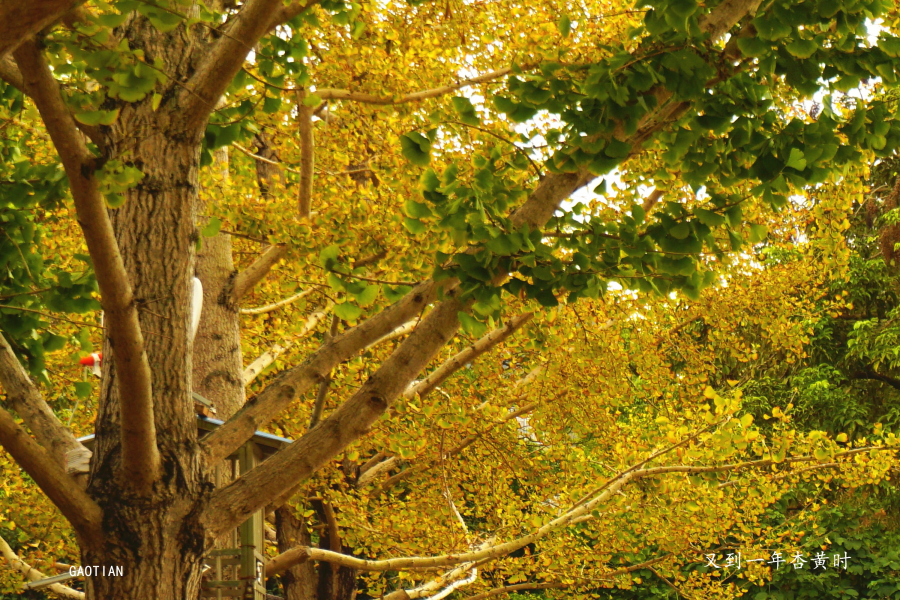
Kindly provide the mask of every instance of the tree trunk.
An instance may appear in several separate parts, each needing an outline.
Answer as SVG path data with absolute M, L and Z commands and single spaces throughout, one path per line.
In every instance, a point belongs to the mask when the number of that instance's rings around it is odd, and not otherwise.
M 144 349 L 151 369 L 155 424 L 162 471 L 149 496 L 137 496 L 122 479 L 120 421 L 130 416 L 120 414 L 120 395 L 129 391 L 118 389 L 112 348 L 108 338 L 104 340 L 103 380 L 97 418 L 95 443 L 88 491 L 104 511 L 105 539 L 82 547 L 82 564 L 101 566 L 100 574 L 86 578 L 88 600 L 155 599 L 190 600 L 198 599 L 203 555 L 209 542 L 198 518 L 212 487 L 197 450 L 197 424 L 191 396 L 193 348 L 190 332 L 192 282 L 198 233 L 195 222 L 198 181 L 200 135 L 175 131 L 176 115 L 165 110 L 153 111 L 149 97 L 138 103 L 121 103 L 118 121 L 104 132 L 109 155 L 144 172 L 141 181 L 127 192 L 126 204 L 110 212 L 117 241 L 133 291 L 144 336 Z M 148 61 L 161 57 L 170 72 L 181 78 L 191 69 L 184 63 L 191 43 L 186 32 L 163 35 L 138 16 L 127 30 L 131 47 L 144 49 Z M 103 576 L 103 567 L 123 567 L 124 576 Z
M 231 237 L 220 234 L 203 240 L 197 257 L 197 275 L 203 286 L 204 299 L 199 328 L 194 344 L 193 377 L 194 391 L 210 401 L 216 409 L 216 419 L 227 420 L 243 405 L 246 398 L 243 377 L 243 365 L 241 348 L 239 307 L 232 302 L 226 294 L 235 273 L 232 255 Z
M 319 600 L 316 595 L 316 567 L 314 563 L 307 561 L 289 568 L 281 577 L 284 594 L 284 600 Z M 298 546 L 310 546 L 311 538 L 305 522 L 296 518 L 292 507 L 286 505 L 276 509 L 276 528 L 279 554 Z

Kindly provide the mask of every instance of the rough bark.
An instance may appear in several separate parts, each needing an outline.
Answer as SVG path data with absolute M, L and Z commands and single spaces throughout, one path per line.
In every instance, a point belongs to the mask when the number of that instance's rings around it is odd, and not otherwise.
M 315 565 L 310 562 L 291 566 L 282 573 L 281 578 L 285 600 L 319 600 L 316 595 L 317 582 Z M 279 553 L 284 552 L 297 545 L 306 546 L 311 544 L 310 534 L 305 522 L 300 520 L 294 515 L 293 508 L 289 506 L 282 506 L 275 511 L 277 540 Z
M 234 275 L 231 236 L 220 234 L 204 240 L 203 245 L 197 255 L 196 274 L 203 284 L 204 298 L 199 328 L 193 347 L 193 390 L 211 402 L 216 409 L 216 418 L 227 419 L 243 405 L 246 398 L 242 375 L 243 364 L 240 340 L 240 318 L 237 307 L 222 294 L 222 290 L 227 289 Z
M 30 2 L 23 0 L 7 0 L 0 5 L 0 59 L 13 51 L 27 38 L 40 31 L 57 20 L 68 11 L 79 4 L 84 0 L 44 0 L 40 2 Z
M 192 600 L 198 596 L 203 555 L 208 539 L 197 518 L 211 486 L 196 448 L 197 428 L 192 398 L 192 342 L 190 332 L 191 299 L 195 260 L 195 245 L 199 236 L 196 225 L 200 133 L 179 128 L 175 116 L 162 108 L 155 112 L 148 97 L 144 102 L 122 103 L 118 121 L 104 131 L 106 146 L 113 156 L 124 156 L 145 175 L 127 194 L 126 204 L 110 212 L 114 232 L 139 311 L 140 325 L 145 334 L 145 352 L 152 371 L 153 406 L 162 474 L 149 493 L 135 494 L 122 486 L 120 423 L 135 416 L 120 413 L 119 395 L 130 392 L 119 387 L 121 376 L 114 361 L 104 360 L 89 492 L 103 509 L 105 539 L 100 543 L 83 546 L 82 565 L 125 565 L 123 577 L 87 577 L 87 599 L 108 600 L 122 598 Z M 131 47 L 144 49 L 148 61 L 160 58 L 173 79 L 184 79 L 190 71 L 190 62 L 184 60 L 196 43 L 185 29 L 163 35 L 144 18 L 134 18 L 125 33 Z M 111 349 L 108 338 L 104 343 L 104 357 Z M 150 130 L 159 135 L 137 135 Z

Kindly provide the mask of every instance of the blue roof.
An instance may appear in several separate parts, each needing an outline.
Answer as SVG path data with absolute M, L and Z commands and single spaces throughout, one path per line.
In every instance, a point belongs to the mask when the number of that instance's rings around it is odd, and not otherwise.
M 256 431 L 252 438 L 254 442 L 271 448 L 278 449 L 292 443 L 293 440 L 281 437 L 261 431 Z M 214 429 L 224 424 L 224 421 L 203 416 L 204 415 L 197 415 L 198 421 L 200 421 L 201 426 L 206 425 L 205 429 Z M 77 439 L 78 442 L 85 443 L 92 442 L 95 436 L 92 434 Z

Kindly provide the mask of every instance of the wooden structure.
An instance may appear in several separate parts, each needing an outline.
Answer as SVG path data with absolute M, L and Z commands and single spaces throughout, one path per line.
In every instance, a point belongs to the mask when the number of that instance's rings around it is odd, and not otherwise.
M 261 508 L 231 534 L 224 547 L 212 550 L 207 557 L 201 591 L 201 598 L 220 600 L 266 600 L 265 571 L 265 511 Z M 224 485 L 257 466 L 267 458 L 290 443 L 291 440 L 258 431 L 236 453 L 228 457 L 215 471 L 215 486 Z M 202 437 L 222 425 L 222 421 L 198 413 L 198 437 Z M 78 439 L 90 449 L 94 435 Z

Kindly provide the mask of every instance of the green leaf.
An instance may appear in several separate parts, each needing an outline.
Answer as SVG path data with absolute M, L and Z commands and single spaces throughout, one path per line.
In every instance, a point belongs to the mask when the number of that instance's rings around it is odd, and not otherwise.
M 557 298 L 550 289 L 544 289 L 537 292 L 534 297 L 542 306 L 550 308 L 558 306 L 559 303 Z
M 332 272 L 330 272 L 327 277 L 326 280 L 330 287 L 336 291 L 340 292 L 347 291 L 345 286 L 343 280 Z
M 318 106 L 323 102 L 322 98 L 315 94 L 309 94 L 304 98 L 302 102 L 305 106 L 309 107 L 313 107 L 313 108 Z
M 90 397 L 91 393 L 92 387 L 90 382 L 77 382 L 74 384 L 76 396 L 83 399 Z
M 162 95 L 158 93 L 154 93 L 151 99 L 151 107 L 154 112 L 158 110 L 162 99 Z
M 122 194 L 118 194 L 108 193 L 104 195 L 106 203 L 109 208 L 117 208 L 121 206 L 125 203 L 126 197 Z
M 432 212 L 426 204 L 417 202 L 410 199 L 405 202 L 404 207 L 407 215 L 412 218 L 417 219 L 425 218 L 433 216 Z
M 485 334 L 487 328 L 486 324 L 482 323 L 472 316 L 464 312 L 458 312 L 458 317 L 465 332 L 474 337 L 480 337 Z
M 319 255 L 319 261 L 321 266 L 325 269 L 330 271 L 333 270 L 338 262 L 338 257 L 340 253 L 340 245 L 330 245 L 322 250 Z
M 79 345 L 81 349 L 86 352 L 92 352 L 93 348 L 90 338 L 90 332 L 88 328 L 82 328 L 79 332 L 75 337 L 76 341 Z
M 455 110 L 458 114 L 461 122 L 471 125 L 476 126 L 480 124 L 480 120 L 474 107 L 469 99 L 464 97 L 455 97 L 451 99 Z
M 744 37 L 736 39 L 738 48 L 743 55 L 747 57 L 759 57 L 770 51 L 770 46 L 763 40 L 757 37 Z
M 518 251 L 521 247 L 516 242 L 512 235 L 501 235 L 491 239 L 486 244 L 487 248 L 493 253 L 504 256 L 511 255 Z
M 65 347 L 66 338 L 53 334 L 49 334 L 43 341 L 43 347 L 45 352 L 54 352 L 60 350 Z
M 557 23 L 557 28 L 560 34 L 564 37 L 568 37 L 571 31 L 572 22 L 569 16 L 563 14 L 560 18 Z
M 757 224 L 750 224 L 750 233 L 749 238 L 751 243 L 756 243 L 761 241 L 767 237 L 767 227 L 763 225 Z
M 119 26 L 127 20 L 129 13 L 126 12 L 122 14 L 117 14 L 109 13 L 95 16 L 94 20 L 105 27 L 111 29 Z
M 690 235 L 691 231 L 690 225 L 687 223 L 681 223 L 668 230 L 669 235 L 679 240 L 684 240 Z
M 427 228 L 425 224 L 418 220 L 413 218 L 405 217 L 403 223 L 405 228 L 412 234 L 417 235 L 425 232 Z
M 429 139 L 417 132 L 413 132 L 400 137 L 401 149 L 402 155 L 413 164 L 417 166 L 427 166 L 430 162 L 430 155 L 431 143 Z
M 221 228 L 222 224 L 221 220 L 216 217 L 211 217 L 208 222 L 206 226 L 202 229 L 202 233 L 203 237 L 213 237 L 218 234 Z
M 382 292 L 387 300 L 392 303 L 400 300 L 413 289 L 409 286 L 401 286 L 393 287 L 386 284 L 382 284 Z
M 636 204 L 631 207 L 631 213 L 636 223 L 640 224 L 645 220 L 646 216 L 646 210 L 640 205 Z
M 420 179 L 420 186 L 422 190 L 429 192 L 434 192 L 442 185 L 434 170 L 430 168 L 424 171 Z
M 269 114 L 277 112 L 280 108 L 282 104 L 281 99 L 272 97 L 266 97 L 263 104 L 263 112 Z
M 367 285 L 362 292 L 355 294 L 354 295 L 359 305 L 364 307 L 373 303 L 377 299 L 379 288 L 377 285 Z
M 694 0 L 672 0 L 667 7 L 670 11 L 676 15 L 681 19 L 685 19 L 693 14 L 698 9 L 698 3 Z
M 694 211 L 695 215 L 701 223 L 711 228 L 719 226 L 726 222 L 726 217 L 706 209 L 699 208 Z
M 119 115 L 119 109 L 108 111 L 101 110 L 84 112 L 75 114 L 74 118 L 81 123 L 89 126 L 106 125 L 110 125 L 115 122 Z
M 361 308 L 354 304 L 346 303 L 335 305 L 334 312 L 340 319 L 347 321 L 354 321 L 359 318 L 362 312 Z
M 806 168 L 807 162 L 802 151 L 792 147 L 789 158 L 785 166 L 801 171 Z
M 878 41 L 878 47 L 892 58 L 896 58 L 900 57 L 900 38 L 893 36 L 881 36 Z
M 786 50 L 795 57 L 805 59 L 811 57 L 818 49 L 818 44 L 813 40 L 795 40 L 786 46 Z

